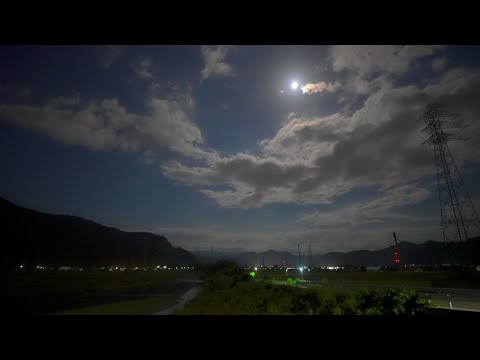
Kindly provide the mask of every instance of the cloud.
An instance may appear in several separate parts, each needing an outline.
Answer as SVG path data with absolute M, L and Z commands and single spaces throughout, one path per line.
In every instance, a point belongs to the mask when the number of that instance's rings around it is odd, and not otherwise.
M 221 250 L 230 250 L 234 249 L 242 251 L 250 250 L 260 250 L 267 249 L 269 245 L 278 245 L 278 238 L 274 238 L 273 234 L 266 233 L 250 232 L 228 231 L 211 227 L 190 228 L 172 227 L 159 227 L 149 230 L 167 237 L 172 244 L 190 250 L 209 250 L 212 245 L 216 251 Z M 285 233 L 280 239 L 286 235 Z
M 309 94 L 327 92 L 334 92 L 340 87 L 340 83 L 339 82 L 329 83 L 322 81 L 318 83 L 307 83 L 306 85 L 302 85 L 301 88 L 303 94 Z
M 361 203 L 355 203 L 334 211 L 315 212 L 303 216 L 298 220 L 308 222 L 326 228 L 335 228 L 347 226 L 353 227 L 373 224 L 377 227 L 387 224 L 403 222 L 416 224 L 423 222 L 439 221 L 437 217 L 427 217 L 406 215 L 392 210 L 406 205 L 420 203 L 431 196 L 431 190 L 413 185 L 405 185 L 388 189 L 381 192 L 382 196 L 376 199 Z
M 380 90 L 384 90 L 394 88 L 394 83 L 390 76 L 385 74 L 376 77 L 371 80 L 366 80 L 358 76 L 353 76 L 349 77 L 342 88 L 342 89 L 346 91 L 345 96 L 349 98 L 353 95 L 370 95 Z
M 330 54 L 333 70 L 337 72 L 344 70 L 350 70 L 355 72 L 363 77 L 367 77 L 377 72 L 386 72 L 392 74 L 398 75 L 406 73 L 415 63 L 419 59 L 435 54 L 446 49 L 445 45 L 408 45 L 404 46 L 398 45 L 358 45 L 354 46 L 346 45 L 333 46 L 330 50 Z
M 214 251 L 266 251 L 270 250 L 283 251 L 289 251 L 293 254 L 297 254 L 297 245 L 300 244 L 301 251 L 304 255 L 310 245 L 314 254 L 321 254 L 333 251 L 351 251 L 365 249 L 376 250 L 391 246 L 393 242 L 392 234 L 395 230 L 400 240 L 418 243 L 431 239 L 441 239 L 441 230 L 438 225 L 438 219 L 431 225 L 426 218 L 424 222 L 416 223 L 409 223 L 408 227 L 399 230 L 398 224 L 392 222 L 380 228 L 355 228 L 342 226 L 326 228 L 288 229 L 271 229 L 259 231 L 241 231 L 210 227 L 159 227 L 140 230 L 156 233 L 167 237 L 174 246 L 179 246 L 191 251 L 209 250 L 212 245 Z
M 234 155 L 219 157 L 205 166 L 192 166 L 177 162 L 166 163 L 162 168 L 164 175 L 176 181 L 198 187 L 199 191 L 216 202 L 221 207 L 253 208 L 272 203 L 329 204 L 337 197 L 359 187 L 371 187 L 384 188 L 411 184 L 425 176 L 436 174 L 432 149 L 421 145 L 425 137 L 420 132 L 422 125 L 417 120 L 423 112 L 427 103 L 439 100 L 455 107 L 451 110 L 461 109 L 470 120 L 478 119 L 480 112 L 477 96 L 480 90 L 480 75 L 473 69 L 452 69 L 425 86 L 407 85 L 395 87 L 391 84 L 377 88 L 367 96 L 362 106 L 350 115 L 339 113 L 323 116 L 303 116 L 299 114 L 290 114 L 273 136 L 259 142 L 260 152 L 256 154 L 238 153 Z M 472 145 L 480 141 L 480 124 L 477 120 L 470 128 L 469 135 L 472 139 L 470 143 L 451 144 L 452 152 L 462 161 L 478 161 L 480 157 L 480 149 Z
M 142 155 L 143 155 L 143 159 L 145 164 L 148 165 L 152 165 L 155 160 L 155 155 L 151 150 L 147 150 L 145 151 L 144 151 Z
M 228 46 L 224 45 L 216 46 L 203 45 L 201 49 L 202 54 L 205 65 L 201 72 L 202 80 L 206 80 L 208 78 L 212 76 L 221 76 L 228 77 L 235 76 L 235 73 L 231 65 L 225 61 L 227 55 L 231 50 L 235 49 L 235 46 Z
M 432 60 L 432 69 L 437 72 L 443 71 L 446 67 L 448 63 L 448 59 L 445 57 L 437 57 Z
M 0 119 L 33 131 L 44 134 L 65 144 L 85 146 L 93 150 L 117 150 L 129 152 L 147 151 L 147 163 L 152 157 L 149 152 L 158 147 L 163 147 L 178 154 L 195 159 L 204 159 L 215 158 L 215 152 L 203 148 L 204 140 L 200 130 L 191 120 L 190 115 L 193 109 L 194 103 L 190 94 L 185 94 L 169 100 L 153 97 L 146 101 L 146 107 L 147 115 L 141 115 L 130 112 L 115 99 L 83 99 L 78 95 L 67 97 L 57 97 L 52 99 L 46 104 L 40 106 L 24 105 L 0 105 Z
M 97 54 L 99 60 L 103 67 L 107 69 L 117 61 L 124 51 L 124 47 L 117 45 L 98 45 L 94 47 Z
M 142 229 L 142 231 L 150 231 L 167 237 L 172 244 L 192 251 L 199 250 L 210 250 L 212 245 L 214 251 L 264 251 L 271 250 L 296 252 L 298 242 L 303 249 L 308 243 L 313 241 L 315 252 L 322 252 L 338 248 L 335 242 L 336 237 L 332 236 L 325 237 L 330 231 L 304 230 L 294 229 L 288 230 L 270 229 L 267 231 L 256 232 L 228 230 L 215 227 L 199 227 L 195 228 L 181 227 L 159 227 L 152 229 Z M 324 238 L 319 242 L 319 234 Z
M 380 249 L 392 245 L 391 233 L 395 230 L 402 240 L 419 243 L 431 239 L 441 239 L 441 230 L 438 226 L 438 217 L 415 217 L 391 210 L 410 204 L 417 204 L 427 199 L 431 194 L 428 189 L 415 185 L 406 185 L 383 190 L 377 199 L 364 202 L 350 204 L 340 209 L 326 212 L 316 212 L 300 217 L 299 222 L 309 225 L 305 229 L 291 228 L 281 229 L 273 227 L 267 230 L 256 231 L 242 230 L 229 230 L 211 226 L 207 227 L 188 228 L 178 227 L 159 227 L 147 230 L 167 237 L 176 246 L 180 246 L 189 250 L 210 250 L 211 245 L 217 251 L 264 251 L 272 249 L 279 251 L 289 251 L 296 254 L 297 243 L 305 250 L 310 243 L 315 253 L 324 253 L 332 251 L 349 251 L 363 249 Z
M 136 75 L 139 79 L 145 80 L 149 80 L 153 78 L 152 70 L 152 66 L 153 64 L 151 59 L 149 58 L 143 58 L 141 59 L 135 63 L 133 67 Z

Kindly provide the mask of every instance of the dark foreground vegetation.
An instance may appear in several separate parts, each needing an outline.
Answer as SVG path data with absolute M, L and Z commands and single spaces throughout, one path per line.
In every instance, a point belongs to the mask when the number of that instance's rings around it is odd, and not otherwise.
M 161 270 L 163 271 L 108 271 L 104 272 L 100 271 L 50 271 L 18 272 L 0 275 L 0 280 L 2 284 L 0 288 L 0 315 L 35 314 L 47 314 L 94 305 L 109 304 L 135 300 L 148 299 L 157 295 L 182 294 L 190 284 L 178 280 L 185 278 L 192 279 L 196 275 L 191 271 Z
M 234 263 L 226 262 L 220 262 L 201 269 L 205 285 L 201 294 L 183 309 L 176 312 L 176 314 L 199 314 L 203 315 L 218 314 L 247 315 L 415 315 L 422 314 L 433 305 L 428 301 L 421 301 L 415 291 L 386 289 L 381 291 L 362 289 L 351 292 L 337 291 L 333 289 L 317 287 L 302 287 L 302 281 L 287 281 L 283 283 L 278 282 L 274 284 L 259 280 L 239 269 Z

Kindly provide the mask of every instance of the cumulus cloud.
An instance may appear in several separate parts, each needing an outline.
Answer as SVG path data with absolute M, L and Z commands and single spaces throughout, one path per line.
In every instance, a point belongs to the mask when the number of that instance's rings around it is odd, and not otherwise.
M 271 203 L 328 204 L 337 196 L 348 192 L 357 187 L 372 186 L 380 188 L 405 185 L 416 181 L 424 176 L 435 174 L 432 149 L 421 145 L 425 137 L 419 132 L 423 125 L 417 122 L 427 103 L 437 100 L 456 106 L 451 110 L 461 109 L 469 119 L 476 121 L 480 114 L 480 107 L 476 98 L 480 88 L 480 77 L 476 71 L 454 69 L 439 77 L 426 86 L 421 85 L 385 86 L 379 88 L 368 96 L 362 107 L 348 115 L 340 113 L 316 117 L 291 114 L 272 137 L 262 140 L 259 144 L 261 153 L 255 154 L 240 153 L 230 156 L 219 157 L 205 166 L 194 167 L 178 162 L 164 163 L 163 170 L 166 177 L 197 187 L 205 195 L 215 200 L 219 206 L 247 208 L 256 207 Z M 480 125 L 478 121 L 472 124 L 469 134 L 472 139 L 470 143 L 452 144 L 452 152 L 461 156 L 463 160 L 478 161 L 480 150 L 472 145 L 480 140 Z
M 389 89 L 394 87 L 394 83 L 389 75 L 381 75 L 376 77 L 371 80 L 365 80 L 364 78 L 357 76 L 353 76 L 349 77 L 342 89 L 345 90 L 344 96 L 349 98 L 353 95 L 370 95 L 375 93 L 380 90 L 384 90 Z
M 138 78 L 145 80 L 149 80 L 153 78 L 152 70 L 152 66 L 153 64 L 151 59 L 149 58 L 143 58 L 136 62 L 133 67 L 135 73 Z
M 443 45 L 408 45 L 404 46 L 398 45 L 359 45 L 355 46 L 345 45 L 333 46 L 330 50 L 333 70 L 337 72 L 344 70 L 350 70 L 354 71 L 360 75 L 367 77 L 377 72 L 386 72 L 397 75 L 406 73 L 416 61 L 422 58 L 433 55 L 447 48 Z
M 229 52 L 235 48 L 235 46 L 231 46 L 223 45 L 217 46 L 203 45 L 201 49 L 202 54 L 205 65 L 201 72 L 202 80 L 204 80 L 212 76 L 223 76 L 227 77 L 236 75 L 231 65 L 226 62 L 226 58 Z
M 340 87 L 340 83 L 339 82 L 329 83 L 322 81 L 318 83 L 307 83 L 306 85 L 302 85 L 301 88 L 303 94 L 310 94 L 326 92 L 334 92 Z
M 46 135 L 65 144 L 85 146 L 93 150 L 105 150 L 116 149 L 129 152 L 146 151 L 158 146 L 167 148 L 172 151 L 190 158 L 199 159 L 215 158 L 215 153 L 202 147 L 204 140 L 199 128 L 191 121 L 190 116 L 193 109 L 193 100 L 190 95 L 186 94 L 170 100 L 153 97 L 146 102 L 147 115 L 141 115 L 130 112 L 115 99 L 83 99 L 78 95 L 67 97 L 58 97 L 41 106 L 23 105 L 0 105 L 0 119 Z M 147 151 L 147 159 L 151 159 L 150 153 Z

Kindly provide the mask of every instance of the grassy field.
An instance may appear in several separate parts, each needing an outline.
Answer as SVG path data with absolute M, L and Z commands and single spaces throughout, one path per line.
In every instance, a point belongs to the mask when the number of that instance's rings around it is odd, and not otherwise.
M 321 283 L 327 285 L 347 283 L 352 284 L 379 285 L 385 285 L 413 287 L 434 287 L 457 288 L 469 288 L 476 289 L 480 288 L 480 272 L 416 272 L 411 271 L 371 272 L 347 272 L 333 271 L 311 272 L 305 271 L 304 276 L 305 280 Z M 289 277 L 301 277 L 300 273 L 292 271 L 287 274 L 282 271 L 276 271 L 267 270 L 256 272 L 259 278 L 286 280 Z
M 169 295 L 159 296 L 145 299 L 119 302 L 110 304 L 106 304 L 75 309 L 56 313 L 53 315 L 149 315 L 164 309 L 175 304 L 176 302 L 177 296 Z
M 195 278 L 193 271 L 183 270 L 174 271 L 169 271 L 97 272 L 40 272 L 26 273 L 20 272 L 0 276 L 1 285 L 0 292 L 0 313 L 7 314 L 37 314 L 48 313 L 86 306 L 119 301 L 118 294 L 127 293 L 146 294 L 153 291 L 170 292 L 175 288 L 177 280 L 184 278 Z

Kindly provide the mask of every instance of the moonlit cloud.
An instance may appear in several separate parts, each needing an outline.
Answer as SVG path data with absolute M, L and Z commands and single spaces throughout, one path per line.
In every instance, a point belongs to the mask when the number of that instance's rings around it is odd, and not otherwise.
M 445 50 L 447 47 L 443 45 L 363 45 L 352 46 L 346 45 L 340 45 L 331 47 L 331 56 L 333 71 L 349 70 L 357 72 L 362 77 L 369 76 L 378 72 L 385 72 L 396 75 L 404 74 L 419 60 L 423 58 Z
M 326 92 L 334 92 L 340 87 L 340 83 L 337 82 L 333 83 L 329 83 L 322 81 L 318 83 L 309 83 L 305 85 L 302 85 L 301 88 L 303 94 L 310 94 Z
M 185 94 L 174 100 L 169 100 L 153 97 L 146 102 L 147 115 L 141 115 L 130 112 L 115 99 L 94 99 L 84 100 L 78 95 L 71 97 L 58 97 L 54 98 L 46 104 L 38 106 L 26 105 L 0 105 L 0 119 L 33 131 L 44 134 L 65 144 L 84 146 L 93 150 L 110 150 L 115 149 L 128 152 L 136 152 L 146 148 L 150 152 L 152 147 L 165 147 L 174 152 L 195 159 L 206 159 L 216 155 L 202 147 L 204 140 L 199 128 L 191 121 L 190 116 L 193 109 L 193 100 L 189 94 Z M 153 157 L 148 155 L 148 160 Z
M 206 80 L 208 78 L 212 76 L 220 76 L 228 77 L 236 75 L 233 68 L 230 64 L 226 62 L 226 58 L 229 52 L 236 48 L 233 46 L 220 45 L 222 46 L 202 46 L 201 49 L 205 65 L 201 72 L 202 80 Z
M 335 197 L 347 193 L 356 187 L 375 186 L 382 187 L 406 184 L 435 173 L 431 150 L 421 146 L 422 136 L 419 131 L 422 126 L 416 120 L 423 110 L 424 104 L 435 99 L 430 95 L 441 92 L 447 102 L 454 88 L 472 101 L 464 104 L 463 109 L 478 112 L 476 102 L 470 94 L 476 93 L 480 79 L 457 74 L 446 74 L 425 87 L 407 85 L 394 88 L 384 88 L 372 93 L 361 107 L 349 117 L 338 113 L 322 117 L 303 117 L 292 114 L 272 137 L 260 141 L 261 153 L 256 155 L 241 153 L 231 156 L 219 158 L 207 167 L 191 167 L 178 162 L 164 165 L 164 175 L 178 181 L 201 186 L 199 190 L 205 195 L 213 199 L 222 207 L 239 207 L 243 208 L 258 207 L 270 203 L 322 204 L 333 202 Z M 215 190 L 204 187 L 209 184 L 230 186 L 229 190 Z M 472 129 L 472 135 L 480 139 L 478 122 Z M 480 151 L 476 149 L 467 155 L 473 161 Z

